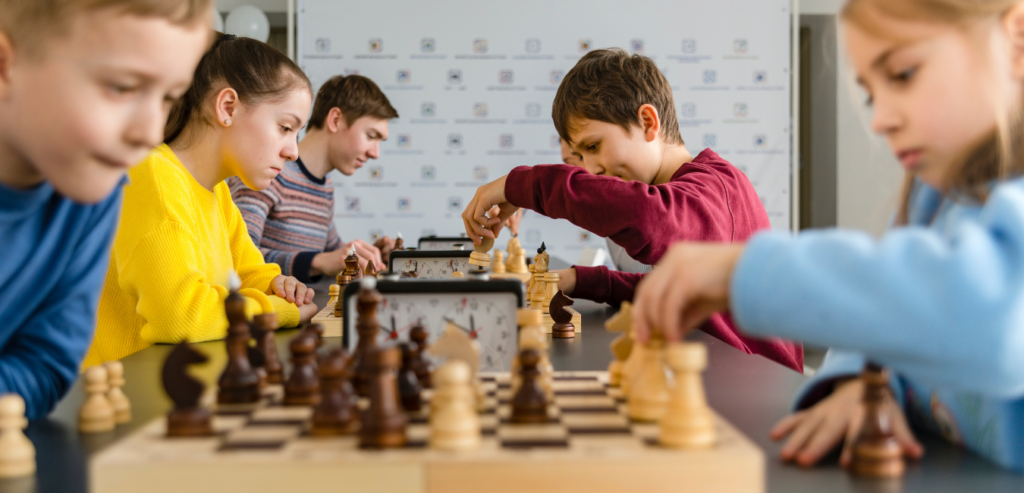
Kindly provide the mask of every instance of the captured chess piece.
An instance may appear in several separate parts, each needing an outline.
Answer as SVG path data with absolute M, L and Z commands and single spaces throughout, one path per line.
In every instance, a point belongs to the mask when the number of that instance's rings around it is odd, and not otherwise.
M 469 263 L 481 267 L 489 267 L 491 263 L 491 257 L 488 252 L 493 248 L 494 242 L 494 238 L 482 237 L 480 244 L 474 246 L 474 251 L 470 254 Z
M 533 423 L 546 422 L 548 418 L 548 403 L 547 396 L 540 382 L 540 372 L 538 366 L 540 362 L 540 355 L 536 349 L 524 349 L 519 353 L 520 379 L 519 387 L 512 398 L 511 405 L 512 409 L 510 419 L 514 423 Z
M 890 401 L 889 378 L 888 371 L 874 363 L 867 363 L 861 376 L 864 386 L 863 402 L 865 406 L 865 413 L 862 428 L 854 443 L 850 471 L 853 475 L 872 478 L 898 478 L 904 474 L 905 466 L 902 449 L 892 430 L 892 406 Z
M 102 366 L 93 366 L 84 372 L 84 387 L 87 397 L 78 414 L 79 432 L 84 433 L 95 433 L 113 430 L 115 426 L 114 409 L 106 394 L 109 389 L 107 369 Z
M 503 274 L 507 272 L 503 252 L 500 250 L 495 250 L 493 256 L 491 264 L 491 270 L 496 274 Z
M 417 350 L 415 346 L 411 343 L 406 342 L 398 345 L 401 351 L 401 366 L 397 375 L 398 385 L 402 406 L 407 412 L 417 412 L 421 410 L 422 406 L 421 394 L 422 388 L 416 376 L 414 368 L 416 364 Z
M 666 412 L 669 398 L 667 378 L 665 372 L 665 345 L 663 340 L 654 333 L 647 344 L 643 345 L 642 358 L 638 365 L 638 370 L 632 378 L 627 400 L 629 418 L 643 422 L 651 422 L 660 420 Z
M 371 380 L 369 386 L 369 408 L 362 414 L 362 425 L 360 431 L 360 448 L 395 448 L 404 446 L 407 439 L 405 430 L 407 419 L 399 403 L 398 388 L 396 380 L 396 371 L 400 362 L 401 355 L 397 347 L 382 347 L 371 350 L 362 356 L 371 374 Z
M 551 334 L 552 338 L 575 338 L 575 327 L 572 323 L 572 314 L 564 308 L 574 304 L 574 300 L 568 297 L 559 289 L 550 302 L 550 313 L 551 317 L 555 323 L 551 326 Z
M 276 313 L 268 313 L 254 316 L 252 324 L 253 336 L 256 341 L 256 348 L 263 356 L 263 368 L 266 374 L 266 380 L 268 384 L 280 384 L 284 382 L 283 366 L 279 357 L 274 335 L 278 327 L 278 321 Z
M 225 341 L 228 357 L 228 362 L 218 381 L 218 389 L 217 400 L 218 404 L 241 404 L 258 402 L 260 398 L 259 377 L 251 365 L 248 354 L 250 335 L 250 327 L 245 314 L 245 300 L 235 287 L 225 300 L 225 309 L 229 325 Z
M 317 336 L 314 331 L 302 330 L 290 343 L 290 348 L 292 359 L 292 372 L 285 384 L 284 405 L 289 406 L 316 406 L 320 400 L 320 384 L 318 376 L 318 367 L 316 359 Z
M 605 326 L 608 331 L 622 333 L 610 345 L 614 358 L 608 368 L 609 386 L 616 387 L 622 382 L 623 372 L 623 366 L 629 357 L 633 347 L 632 330 L 632 304 L 625 300 L 620 306 L 620 310 L 606 321 Z
M 204 383 L 188 375 L 188 367 L 192 365 L 206 363 L 209 359 L 186 342 L 182 342 L 173 349 L 165 361 L 162 371 L 162 381 L 164 389 L 174 404 L 174 409 L 167 415 L 167 437 L 185 437 L 208 436 L 213 434 L 210 411 L 198 405 L 205 388 Z
M 25 402 L 20 395 L 11 393 L 0 396 L 0 478 L 11 478 L 27 476 L 32 474 L 36 471 L 35 450 L 34 445 L 26 436 L 23 431 L 27 424 L 25 416 Z
M 320 380 L 321 399 L 313 413 L 310 434 L 314 436 L 334 436 L 354 433 L 359 425 L 358 397 L 349 380 L 351 373 L 348 355 L 344 349 L 339 348 L 329 352 L 318 365 Z
M 481 424 L 474 405 L 475 396 L 472 386 L 472 372 L 468 364 L 459 360 L 451 360 L 442 365 L 434 374 L 437 386 L 431 402 L 430 425 L 430 447 L 442 450 L 471 450 L 479 447 L 481 440 Z
M 425 389 L 432 387 L 432 382 L 429 362 L 426 357 L 427 346 L 427 342 L 429 335 L 419 320 L 416 324 L 411 328 L 409 334 L 409 338 L 416 344 L 415 357 L 413 363 L 413 370 L 421 387 Z
M 672 448 L 697 449 L 711 447 L 716 441 L 716 432 L 711 411 L 707 403 L 700 373 L 707 367 L 707 351 L 705 345 L 698 343 L 684 342 L 671 344 L 666 351 L 667 362 L 674 374 L 674 385 L 670 388 L 667 409 L 660 422 L 659 444 Z
M 377 336 L 380 330 L 377 311 L 382 298 L 380 294 L 376 289 L 376 278 L 368 277 L 360 281 L 360 289 L 356 303 L 357 318 L 356 323 L 356 328 L 358 335 L 358 341 L 353 356 L 355 363 L 355 371 L 353 379 L 353 384 L 359 396 L 368 397 L 373 374 L 364 355 L 377 348 Z
M 116 424 L 128 424 L 131 420 L 131 406 L 130 402 L 122 389 L 125 384 L 123 364 L 119 361 L 112 361 L 105 364 L 108 374 L 108 383 L 110 388 L 107 394 L 107 396 L 114 409 L 114 418 Z

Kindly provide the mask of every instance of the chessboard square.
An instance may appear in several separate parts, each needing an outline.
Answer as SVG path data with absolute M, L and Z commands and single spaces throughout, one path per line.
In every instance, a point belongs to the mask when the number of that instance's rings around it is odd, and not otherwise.
M 565 381 L 555 380 L 553 383 L 552 388 L 555 394 L 587 393 L 591 393 L 597 395 L 606 395 L 606 390 L 604 384 L 596 380 L 569 380 Z
M 620 401 L 625 398 L 620 387 L 606 387 L 606 394 L 612 398 Z
M 276 403 L 282 401 L 284 394 L 284 389 L 283 385 L 279 384 L 273 384 L 269 385 L 261 391 L 262 398 L 272 403 Z
M 565 427 L 558 424 L 504 424 L 498 428 L 498 437 L 504 442 L 513 442 L 522 441 L 526 442 L 567 440 L 569 435 Z
M 572 430 L 571 435 L 571 446 L 573 450 L 582 452 L 588 456 L 599 456 L 614 457 L 629 454 L 641 453 L 649 447 L 641 440 L 627 433 L 603 434 L 592 434 L 588 433 L 578 434 Z
M 248 422 L 248 415 L 216 415 L 212 417 L 212 425 L 215 434 L 223 434 L 242 427 Z
M 613 413 L 617 412 L 617 402 L 612 398 L 606 395 L 556 395 L 554 401 L 562 409 L 563 413 L 573 412 L 574 409 L 605 409 L 609 412 Z
M 265 406 L 266 402 L 256 402 L 258 403 L 240 404 L 216 404 L 213 410 L 213 414 L 221 416 L 244 416 L 253 413 L 255 410 Z
M 495 409 L 494 413 L 500 422 L 503 423 L 509 422 L 511 414 L 511 406 L 507 403 L 503 403 Z M 552 422 L 557 422 L 562 413 L 556 405 L 550 405 L 548 409 L 548 416 Z
M 419 442 L 420 441 L 429 441 L 430 435 L 431 434 L 429 425 L 425 424 L 411 424 L 406 426 L 406 434 L 407 440 Z
M 578 430 L 607 430 L 616 433 L 629 432 L 631 428 L 630 423 L 627 417 L 616 413 L 604 413 L 600 414 L 563 414 L 560 422 L 574 433 Z
M 271 426 L 258 426 L 254 427 L 248 426 L 230 432 L 225 438 L 225 443 L 251 443 L 284 441 L 293 439 L 297 437 L 302 429 L 298 426 L 273 425 Z
M 479 416 L 480 423 L 482 428 L 487 429 L 497 429 L 499 422 L 499 416 L 495 413 L 487 413 Z
M 486 393 L 491 394 L 495 393 L 499 388 L 499 384 L 495 381 L 482 381 L 481 386 Z
M 633 422 L 631 426 L 634 435 L 645 440 L 654 439 L 656 440 L 660 433 L 660 426 L 656 423 L 641 423 Z
M 249 425 L 278 424 L 303 424 L 311 418 L 313 411 L 313 407 L 299 406 L 294 407 L 273 407 L 258 409 L 252 414 Z

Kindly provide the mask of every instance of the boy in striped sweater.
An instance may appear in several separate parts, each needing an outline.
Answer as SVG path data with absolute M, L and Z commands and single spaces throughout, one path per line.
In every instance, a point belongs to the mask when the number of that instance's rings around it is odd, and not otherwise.
M 361 259 L 361 268 L 368 259 L 374 261 L 378 271 L 385 268 L 381 258 L 394 248 L 394 240 L 384 237 L 372 245 L 356 238 L 347 244 L 339 237 L 333 221 L 334 189 L 328 174 L 332 169 L 350 177 L 369 160 L 378 158 L 380 142 L 388 138 L 388 119 L 398 118 L 398 113 L 377 85 L 366 77 L 351 75 L 334 77 L 324 83 L 317 94 L 307 134 L 299 144 L 299 159 L 288 162 L 271 186 L 261 191 L 250 190 L 236 177 L 229 179 L 232 195 L 247 225 L 249 235 L 262 252 L 266 261 L 279 264 L 283 274 L 293 276 L 305 283 L 316 282 L 324 275 L 333 276 L 344 269 L 344 259 L 353 246 Z

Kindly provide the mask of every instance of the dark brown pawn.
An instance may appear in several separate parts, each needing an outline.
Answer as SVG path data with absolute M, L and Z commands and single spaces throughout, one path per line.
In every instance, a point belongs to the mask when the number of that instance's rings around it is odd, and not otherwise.
M 545 392 L 539 381 L 540 373 L 538 366 L 540 359 L 538 351 L 531 349 L 524 349 L 519 355 L 521 383 L 511 402 L 512 408 L 510 420 L 515 423 L 531 423 L 544 422 L 548 420 L 548 404 Z
M 344 262 L 346 266 L 343 273 L 351 277 L 351 281 L 354 282 L 362 278 L 362 273 L 359 267 L 359 257 L 354 252 L 345 258 Z
M 188 374 L 187 368 L 192 365 L 206 363 L 209 358 L 195 350 L 186 342 L 182 342 L 167 356 L 162 371 L 162 381 L 165 391 L 174 403 L 174 407 L 167 417 L 167 437 L 189 437 L 214 435 L 211 423 L 211 412 L 207 409 L 199 406 L 199 401 L 205 389 L 205 385 Z
M 373 261 L 368 261 L 365 269 L 363 273 L 364 277 L 376 277 L 377 273 L 377 270 Z
M 359 426 L 358 399 L 350 382 L 351 371 L 348 365 L 348 355 L 345 350 L 340 348 L 332 351 L 319 363 L 321 401 L 314 411 L 310 433 L 315 436 L 333 436 L 353 433 Z
M 357 298 L 356 308 L 358 315 L 356 323 L 356 328 L 358 335 L 358 342 L 353 357 L 355 361 L 355 371 L 353 379 L 353 384 L 359 396 L 368 398 L 370 385 L 373 375 L 371 368 L 367 365 L 365 355 L 369 352 L 377 348 L 377 338 L 380 331 L 380 326 L 377 313 L 378 307 L 382 297 L 375 288 L 376 279 L 369 278 L 363 283 L 370 288 L 362 287 Z
M 406 442 L 405 428 L 407 420 L 400 406 L 396 378 L 396 372 L 400 359 L 400 353 L 397 347 L 388 347 L 384 348 L 376 348 L 363 356 L 373 375 L 370 387 L 370 407 L 363 413 L 360 434 L 360 448 L 395 448 L 404 446 Z
M 575 338 L 575 326 L 571 323 L 572 315 L 565 307 L 574 305 L 574 300 L 568 297 L 560 290 L 559 290 L 550 302 L 550 315 L 555 322 L 552 326 L 552 338 Z
M 395 242 L 394 248 L 393 251 L 398 251 L 405 250 L 404 244 L 404 240 L 402 237 L 398 237 Z
M 432 388 L 431 376 L 429 363 L 426 358 L 427 342 L 429 335 L 419 321 L 417 324 L 411 328 L 409 337 L 416 345 L 416 352 L 413 364 L 413 369 L 419 382 L 421 387 L 425 389 Z
M 889 374 L 883 367 L 868 362 L 861 376 L 864 386 L 865 417 L 861 431 L 854 444 L 850 470 L 853 475 L 874 478 L 897 478 L 903 475 L 905 468 L 902 450 L 892 431 L 892 408 L 889 391 Z
M 421 392 L 422 388 L 415 373 L 414 368 L 416 363 L 417 351 L 413 344 L 406 342 L 399 345 L 401 351 L 402 363 L 397 377 L 398 381 L 398 387 L 403 408 L 409 412 L 417 412 L 421 410 L 422 406 Z
M 343 317 L 343 294 L 346 286 L 351 283 L 353 279 L 343 271 L 336 276 L 336 282 L 339 286 L 338 297 L 334 307 L 334 317 Z
M 228 356 L 228 363 L 218 381 L 219 386 L 217 400 L 221 404 L 230 404 L 251 403 L 259 401 L 260 397 L 259 384 L 259 377 L 250 362 L 248 354 L 250 335 L 249 324 L 246 318 L 244 309 L 245 305 L 245 298 L 236 292 L 232 292 L 225 300 L 225 309 L 229 325 L 225 342 Z
M 280 360 L 275 340 L 274 334 L 278 326 L 278 319 L 276 313 L 268 313 L 253 317 L 253 322 L 254 332 L 253 336 L 256 340 L 256 347 L 263 355 L 264 359 L 264 363 L 263 367 L 266 372 L 268 384 L 280 384 L 284 382 L 283 373 L 283 366 Z
M 312 323 L 307 326 L 302 330 L 311 332 L 315 335 L 316 339 L 316 346 L 318 349 L 323 346 L 324 342 L 323 338 L 325 329 L 321 324 Z
M 320 389 L 316 359 L 316 336 L 314 332 L 302 330 L 290 343 L 292 371 L 285 385 L 284 405 L 289 406 L 313 406 L 318 404 L 320 400 Z

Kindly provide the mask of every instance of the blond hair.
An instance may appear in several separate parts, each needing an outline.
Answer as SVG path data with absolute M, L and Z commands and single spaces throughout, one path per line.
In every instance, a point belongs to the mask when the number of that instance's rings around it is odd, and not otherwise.
M 963 157 L 962 161 L 945 180 L 942 191 L 955 197 L 964 197 L 980 202 L 986 201 L 993 181 L 1002 181 L 1014 176 L 1024 175 L 1024 127 L 1021 108 L 1014 111 L 1002 112 L 997 115 L 997 128 Z M 873 35 L 884 37 L 898 37 L 898 33 L 885 33 L 871 19 L 872 12 L 897 19 L 934 22 L 964 27 L 979 21 L 996 20 L 1017 4 L 1020 0 L 848 0 L 841 12 L 841 18 Z M 908 172 L 905 177 L 896 224 L 904 225 L 908 224 L 908 210 L 915 178 Z
M 0 31 L 7 36 L 16 48 L 30 54 L 38 54 L 46 41 L 67 32 L 69 23 L 76 15 L 97 10 L 110 9 L 119 13 L 149 17 L 163 18 L 179 25 L 190 25 L 202 21 L 208 21 L 213 0 L 0 0 Z

